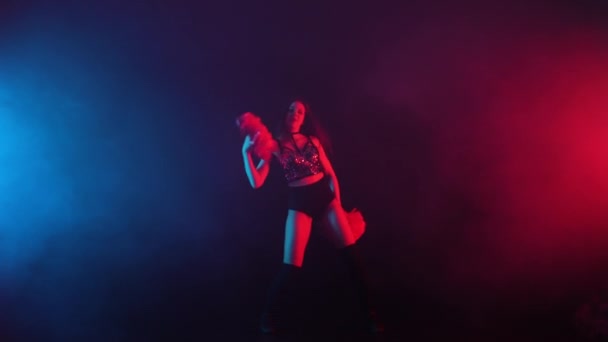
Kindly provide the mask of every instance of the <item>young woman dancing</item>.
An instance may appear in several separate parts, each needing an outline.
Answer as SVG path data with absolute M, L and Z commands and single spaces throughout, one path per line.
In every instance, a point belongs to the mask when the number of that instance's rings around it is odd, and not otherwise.
M 354 285 L 360 306 L 363 311 L 368 330 L 375 333 L 383 332 L 384 328 L 378 319 L 375 307 L 371 300 L 370 290 L 358 251 L 356 241 L 361 232 L 354 235 L 348 215 L 342 207 L 338 180 L 317 133 L 313 134 L 301 130 L 310 113 L 306 104 L 302 101 L 295 101 L 291 103 L 275 140 L 253 114 L 247 113 L 240 117 L 241 127 L 244 119 L 258 120 L 255 130 L 246 135 L 242 149 L 246 174 L 252 187 L 256 189 L 263 185 L 268 175 L 272 158 L 276 158 L 282 167 L 288 186 L 288 209 L 285 227 L 283 262 L 270 288 L 261 319 L 260 328 L 265 333 L 275 333 L 279 331 L 282 305 L 289 290 L 297 280 L 302 267 L 306 248 L 310 237 L 313 220 L 320 220 L 325 222 L 348 271 L 349 279 Z M 256 166 L 251 154 L 256 154 L 260 159 Z

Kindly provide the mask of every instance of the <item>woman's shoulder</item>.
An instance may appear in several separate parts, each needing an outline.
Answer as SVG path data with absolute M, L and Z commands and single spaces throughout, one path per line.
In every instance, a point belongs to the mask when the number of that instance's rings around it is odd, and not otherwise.
M 308 137 L 313 143 L 316 147 L 319 147 L 321 144 L 319 138 L 313 135 L 308 135 Z

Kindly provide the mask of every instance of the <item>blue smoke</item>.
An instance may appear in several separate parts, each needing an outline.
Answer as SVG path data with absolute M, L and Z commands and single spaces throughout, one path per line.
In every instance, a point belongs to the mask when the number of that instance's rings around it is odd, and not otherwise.
M 141 42 L 124 25 L 101 34 L 94 25 L 79 32 L 63 23 L 64 16 L 42 16 L 38 11 L 22 21 L 20 27 L 12 27 L 3 45 L 0 74 L 0 304 L 4 307 L 0 322 L 0 334 L 47 340 L 118 340 L 126 338 L 124 326 L 109 321 L 122 319 L 120 306 L 128 305 L 126 288 L 143 287 L 135 297 L 142 301 L 148 300 L 154 293 L 144 285 L 170 265 L 177 265 L 182 258 L 194 258 L 207 232 L 200 228 L 204 224 L 212 226 L 213 218 L 200 203 L 214 189 L 193 180 L 204 175 L 206 167 L 193 156 L 206 153 L 198 148 L 199 125 L 176 118 L 176 109 L 181 99 L 160 80 L 167 75 L 149 70 L 162 57 L 154 50 L 143 51 Z M 108 313 L 116 313 L 115 318 L 107 318 Z

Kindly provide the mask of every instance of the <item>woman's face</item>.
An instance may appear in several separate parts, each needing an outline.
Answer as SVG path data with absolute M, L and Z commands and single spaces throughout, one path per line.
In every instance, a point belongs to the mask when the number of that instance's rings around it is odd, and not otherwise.
M 298 101 L 294 101 L 289 107 L 286 117 L 286 125 L 287 129 L 291 132 L 299 132 L 301 126 L 305 118 L 306 110 L 304 104 Z

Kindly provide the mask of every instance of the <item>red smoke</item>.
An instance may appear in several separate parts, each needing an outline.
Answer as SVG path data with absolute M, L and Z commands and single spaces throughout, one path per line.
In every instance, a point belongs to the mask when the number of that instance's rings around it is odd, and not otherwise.
M 454 26 L 456 20 L 424 23 L 402 40 L 388 45 L 378 55 L 378 64 L 365 83 L 366 92 L 392 105 L 403 105 L 432 129 L 437 183 L 460 189 L 471 197 L 484 214 L 468 233 L 470 243 L 455 247 L 446 256 L 448 266 L 445 275 L 453 285 L 465 287 L 480 283 L 507 290 L 519 284 L 552 279 L 574 279 L 586 272 L 597 272 L 608 251 L 608 48 L 603 32 L 558 22 L 547 28 L 534 28 L 533 17 L 523 23 L 502 27 L 480 22 Z

